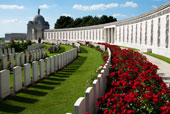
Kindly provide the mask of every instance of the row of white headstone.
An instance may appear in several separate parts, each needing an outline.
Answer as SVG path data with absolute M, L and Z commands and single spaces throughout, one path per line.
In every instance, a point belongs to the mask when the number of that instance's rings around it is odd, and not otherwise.
M 31 51 L 26 51 L 25 53 L 23 52 L 19 53 L 21 54 L 17 53 L 13 54 L 14 53 L 9 53 L 9 57 L 8 56 L 6 55 L 2 55 L 2 65 L 3 69 L 8 69 L 8 65 L 10 68 L 14 68 L 12 67 L 16 66 L 25 65 L 23 64 L 28 63 L 38 60 L 42 58 L 45 58 L 46 56 L 45 48 L 40 48 L 42 49 L 38 49 Z M 14 65 L 14 61 L 15 59 L 15 63 Z M 8 57 L 9 59 L 8 61 Z
M 3 54 L 4 55 L 6 56 L 10 54 L 15 54 L 15 48 L 9 48 L 5 49 L 0 49 L 0 58 L 1 60 Z
M 31 51 L 34 50 L 38 49 L 43 47 L 43 44 L 36 44 L 34 45 L 29 45 L 27 48 L 27 50 Z M 38 42 L 37 41 L 37 43 L 38 43 Z
M 98 110 L 97 105 L 97 99 L 105 94 L 105 92 L 107 81 L 106 76 L 109 75 L 109 69 L 111 62 L 111 53 L 109 48 L 107 48 L 109 56 L 107 61 L 104 66 L 102 72 L 101 70 L 101 74 L 98 74 L 97 79 L 96 78 L 93 82 L 93 87 L 88 87 L 85 92 L 85 97 L 82 97 L 78 98 L 74 105 L 74 114 L 85 114 L 87 112 L 90 114 L 96 114 Z M 65 113 L 68 114 L 72 114 L 70 113 Z
M 33 61 L 32 64 L 32 81 L 31 78 L 31 67 L 30 63 L 24 64 L 24 84 L 23 86 L 22 83 L 22 68 L 21 66 L 17 66 L 13 68 L 13 88 L 14 92 L 16 92 L 22 89 L 24 85 L 25 87 L 26 87 L 32 83 L 34 83 L 43 78 L 49 76 L 49 75 L 54 73 L 60 69 L 61 69 L 73 61 L 77 56 L 77 49 L 72 49 L 72 50 L 62 53 L 61 54 L 49 57 L 44 58 L 46 59 L 41 59 L 38 61 Z M 0 72 L 0 98 L 2 99 L 10 95 L 10 74 L 9 70 L 3 70 L 1 71 Z

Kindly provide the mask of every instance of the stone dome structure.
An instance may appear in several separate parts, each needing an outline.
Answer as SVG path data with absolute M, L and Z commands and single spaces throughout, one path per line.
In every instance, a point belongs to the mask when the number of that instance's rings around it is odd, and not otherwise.
M 41 15 L 36 15 L 33 19 L 34 24 L 35 23 L 38 23 L 45 24 L 45 20 L 43 16 Z
M 27 39 L 30 40 L 35 40 L 40 39 L 38 38 L 44 39 L 44 31 L 45 29 L 49 29 L 49 23 L 46 21 L 45 20 L 43 16 L 41 15 L 40 14 L 40 9 L 38 9 L 38 13 L 33 19 L 33 21 L 29 21 L 27 25 Z

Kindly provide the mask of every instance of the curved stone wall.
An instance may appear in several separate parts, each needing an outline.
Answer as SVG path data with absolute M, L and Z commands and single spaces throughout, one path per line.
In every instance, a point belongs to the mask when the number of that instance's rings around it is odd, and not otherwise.
M 170 57 L 170 23 L 170 2 L 168 2 L 160 7 L 155 9 L 154 10 L 138 16 L 124 20 L 116 22 L 105 24 L 93 26 L 74 28 L 63 29 L 59 29 L 45 30 L 44 35 L 46 39 L 51 40 L 62 40 L 81 41 L 100 42 L 104 42 L 114 44 L 142 49 L 140 50 L 145 51 L 148 49 L 152 49 L 152 52 L 158 54 L 165 56 Z

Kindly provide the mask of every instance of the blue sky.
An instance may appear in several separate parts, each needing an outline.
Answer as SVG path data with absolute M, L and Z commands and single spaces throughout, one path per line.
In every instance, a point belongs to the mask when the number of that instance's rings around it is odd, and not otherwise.
M 62 15 L 70 16 L 74 18 L 82 17 L 87 15 L 98 16 L 104 15 L 113 16 L 120 20 L 128 18 L 139 15 L 148 11 L 150 11 L 157 7 L 158 7 L 168 2 L 170 0 L 0 0 L 0 37 L 4 37 L 5 33 L 26 33 L 27 31 L 27 25 L 28 21 L 33 19 L 33 17 L 38 14 L 37 13 L 38 8 L 42 9 L 41 10 L 41 15 L 44 16 L 45 20 L 49 22 L 51 30 L 53 27 L 54 29 L 54 24 L 58 18 Z

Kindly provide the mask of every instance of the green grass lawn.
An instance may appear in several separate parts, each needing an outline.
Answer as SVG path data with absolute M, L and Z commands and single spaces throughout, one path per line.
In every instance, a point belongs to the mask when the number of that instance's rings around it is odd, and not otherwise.
M 170 64 L 170 58 L 156 54 L 152 53 L 144 52 L 144 54 L 146 54 L 159 59 L 164 61 Z
M 73 106 L 76 100 L 80 97 L 84 96 L 86 88 L 87 88 L 86 85 L 87 81 L 93 76 L 98 74 L 95 73 L 96 70 L 103 62 L 102 58 L 101 53 L 93 49 L 88 47 L 83 46 L 81 47 L 82 53 L 79 53 L 79 55 L 77 59 L 71 64 L 62 70 L 51 76 L 42 80 L 38 83 L 32 86 L 27 89 L 21 91 L 15 96 L 10 96 L 6 98 L 6 100 L 0 102 L 0 114 L 11 114 L 15 113 L 20 114 L 64 114 L 67 112 L 73 112 L 74 107 Z
M 68 45 L 61 44 L 60 47 L 59 51 L 56 53 L 50 53 L 48 50 L 48 48 L 51 48 L 49 47 L 53 45 L 45 44 L 43 44 L 43 45 L 46 49 L 47 56 L 52 56 L 56 55 L 60 53 L 62 53 L 69 50 L 73 49 L 73 47 Z
M 128 47 L 122 46 L 118 46 L 120 47 L 130 49 L 135 51 L 139 51 L 139 49 Z

